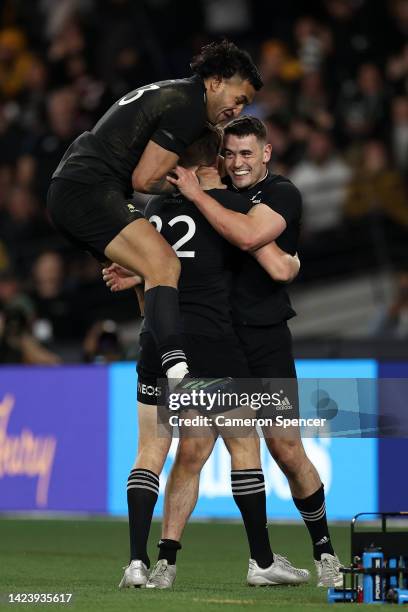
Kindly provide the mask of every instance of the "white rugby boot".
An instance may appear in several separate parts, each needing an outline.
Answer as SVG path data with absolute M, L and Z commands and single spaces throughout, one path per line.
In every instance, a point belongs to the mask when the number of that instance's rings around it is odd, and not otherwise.
M 167 559 L 161 559 L 157 561 L 157 562 L 152 571 L 146 584 L 146 588 L 168 589 L 172 588 L 176 578 L 176 565 L 169 565 Z
M 119 589 L 130 588 L 134 587 L 135 588 L 145 587 L 148 579 L 148 571 L 146 565 L 140 560 L 132 560 L 129 565 L 124 568 L 125 570 L 124 574 L 119 585 Z
M 252 559 L 249 560 L 249 565 L 247 577 L 247 584 L 250 586 L 285 585 L 295 585 L 307 583 L 310 576 L 308 570 L 295 568 L 286 558 L 278 554 L 273 553 L 274 561 L 272 565 L 264 569 L 259 567 L 256 561 Z
M 328 553 L 322 553 L 320 561 L 315 560 L 315 563 L 317 575 L 317 587 L 332 587 L 339 588 L 343 587 L 343 573 L 339 571 L 343 566 L 336 555 L 332 555 Z

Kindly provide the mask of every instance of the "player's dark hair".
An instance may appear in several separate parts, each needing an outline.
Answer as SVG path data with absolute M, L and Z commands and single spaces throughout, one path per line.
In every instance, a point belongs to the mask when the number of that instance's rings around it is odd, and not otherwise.
M 222 129 L 208 124 L 208 125 L 204 133 L 181 154 L 179 164 L 184 167 L 203 166 L 210 166 L 216 163 L 218 155 L 220 151 L 222 143 L 223 135 Z
M 255 117 L 247 115 L 244 115 L 231 121 L 224 128 L 224 136 L 231 135 L 242 137 L 250 135 L 254 135 L 260 141 L 266 142 L 267 138 L 267 132 L 265 124 L 262 121 Z
M 233 77 L 236 73 L 244 80 L 248 80 L 256 91 L 262 88 L 263 82 L 258 70 L 251 57 L 246 51 L 240 49 L 233 43 L 227 40 L 220 42 L 214 42 L 207 45 L 203 46 L 199 54 L 193 58 L 190 65 L 192 70 L 203 78 L 216 76 L 227 79 Z

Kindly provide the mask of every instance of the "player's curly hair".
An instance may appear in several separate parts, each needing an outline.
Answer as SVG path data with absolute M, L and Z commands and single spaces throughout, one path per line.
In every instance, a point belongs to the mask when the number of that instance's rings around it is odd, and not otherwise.
M 228 79 L 237 74 L 243 79 L 249 81 L 257 92 L 263 85 L 262 79 L 259 72 L 250 55 L 245 51 L 240 49 L 233 43 L 227 40 L 219 42 L 213 42 L 207 45 L 203 46 L 199 54 L 193 58 L 190 65 L 193 72 L 204 78 L 215 76 Z
M 202 135 L 188 147 L 185 150 L 180 157 L 179 164 L 184 167 L 203 166 L 211 166 L 217 162 L 217 157 L 220 151 L 222 145 L 223 133 L 222 128 L 208 124 Z
M 243 115 L 228 123 L 224 128 L 224 136 L 231 135 L 241 137 L 253 135 L 260 141 L 267 141 L 267 131 L 264 123 L 256 117 L 248 115 Z

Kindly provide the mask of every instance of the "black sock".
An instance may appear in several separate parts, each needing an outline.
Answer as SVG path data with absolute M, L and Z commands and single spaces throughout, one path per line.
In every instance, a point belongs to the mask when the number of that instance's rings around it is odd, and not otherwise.
M 152 520 L 153 511 L 158 497 L 159 487 L 159 476 L 149 470 L 141 469 L 133 469 L 128 477 L 127 488 L 127 495 L 129 524 L 130 546 L 130 560 L 142 560 L 149 569 L 150 561 L 147 552 L 147 543 Z
M 170 539 L 161 539 L 158 544 L 160 551 L 158 556 L 158 560 L 166 559 L 169 565 L 175 565 L 176 563 L 177 552 L 182 548 L 180 542 Z
M 158 286 L 145 291 L 145 317 L 148 327 L 154 338 L 161 357 L 162 364 L 164 371 L 181 362 L 186 362 L 186 357 L 183 349 L 182 338 L 180 331 L 181 327 L 179 307 L 179 297 L 178 290 L 172 287 L 166 286 Z
M 330 539 L 327 521 L 325 502 L 324 488 L 323 483 L 320 488 L 308 497 L 303 499 L 292 498 L 301 515 L 311 536 L 313 547 L 313 552 L 315 560 L 320 560 L 321 554 L 326 553 L 334 555 L 334 551 Z
M 233 496 L 242 516 L 246 531 L 250 549 L 251 558 L 254 559 L 261 568 L 269 567 L 273 562 L 273 553 L 270 545 L 267 527 L 266 500 L 264 478 L 263 473 L 261 469 L 248 469 L 244 470 L 231 470 L 231 481 Z

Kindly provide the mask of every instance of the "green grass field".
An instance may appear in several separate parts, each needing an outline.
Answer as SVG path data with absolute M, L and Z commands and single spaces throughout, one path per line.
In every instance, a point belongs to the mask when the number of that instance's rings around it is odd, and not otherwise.
M 40 609 L 74 609 L 78 611 L 148 611 L 179 612 L 184 609 L 192 612 L 248 609 L 263 612 L 274 607 L 278 610 L 291 611 L 327 609 L 325 589 L 316 589 L 313 564 L 307 532 L 303 526 L 277 524 L 269 527 L 274 550 L 286 555 L 297 567 L 305 567 L 313 571 L 313 583 L 303 587 L 278 587 L 250 588 L 245 585 L 248 554 L 243 528 L 238 524 L 204 523 L 192 523 L 187 527 L 183 540 L 183 548 L 178 557 L 178 576 L 173 592 L 136 589 L 119 591 L 117 587 L 122 574 L 122 568 L 128 561 L 127 523 L 113 520 L 20 520 L 0 519 L 0 588 L 2 608 L 25 610 Z M 33 593 L 73 593 L 73 601 L 69 604 L 7 604 L 5 594 L 18 592 Z M 339 555 L 344 561 L 349 561 L 349 529 L 345 527 L 332 527 L 332 535 Z M 151 535 L 150 558 L 156 560 L 156 545 L 159 535 L 159 524 L 155 523 Z M 358 611 L 370 607 L 359 605 Z M 340 603 L 335 610 L 345 608 Z

